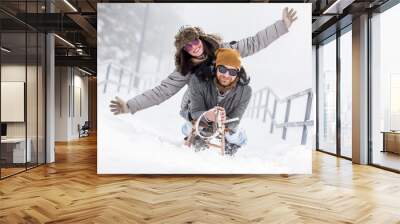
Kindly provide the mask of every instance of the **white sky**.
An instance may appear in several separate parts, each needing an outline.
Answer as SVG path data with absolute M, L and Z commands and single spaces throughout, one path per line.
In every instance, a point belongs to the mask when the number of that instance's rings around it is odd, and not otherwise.
M 311 47 L 311 4 L 277 4 L 255 3 L 244 4 L 240 3 L 216 3 L 212 4 L 192 3 L 186 4 L 175 4 L 176 10 L 181 12 L 181 18 L 184 22 L 176 26 L 177 31 L 181 25 L 196 25 L 201 27 L 207 32 L 220 34 L 226 42 L 237 40 L 253 35 L 262 29 L 282 18 L 282 10 L 286 7 L 294 8 L 297 12 L 298 18 L 290 28 L 289 33 L 283 36 L 267 48 L 255 55 L 245 58 L 244 63 L 246 70 L 252 78 L 251 86 L 255 90 L 268 85 L 272 87 L 276 93 L 283 96 L 308 88 L 312 88 Z M 154 7 L 167 7 L 165 3 L 151 6 Z

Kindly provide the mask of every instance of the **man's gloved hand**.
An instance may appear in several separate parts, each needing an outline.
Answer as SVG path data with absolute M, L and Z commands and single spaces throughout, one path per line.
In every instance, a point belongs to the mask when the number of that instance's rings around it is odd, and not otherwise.
M 289 28 L 293 22 L 297 19 L 296 15 L 296 11 L 292 8 L 291 7 L 290 12 L 287 7 L 285 9 L 284 7 L 282 14 L 282 18 L 284 22 L 288 29 L 289 29 Z
M 219 106 L 217 106 L 207 111 L 205 115 L 206 120 L 210 121 L 211 122 L 216 122 L 216 113 L 218 110 L 220 114 L 222 119 L 222 122 L 225 122 L 226 117 L 226 113 L 224 108 Z
M 114 98 L 117 100 L 111 100 L 110 106 L 111 110 L 114 114 L 115 115 L 123 114 L 125 113 L 129 113 L 129 109 L 127 103 L 123 100 L 117 96 Z

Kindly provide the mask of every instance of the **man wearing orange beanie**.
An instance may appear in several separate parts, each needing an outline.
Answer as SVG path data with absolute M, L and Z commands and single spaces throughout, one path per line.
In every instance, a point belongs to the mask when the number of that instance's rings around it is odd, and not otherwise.
M 225 154 L 232 155 L 236 153 L 238 149 L 248 141 L 243 129 L 238 130 L 239 123 L 249 103 L 251 95 L 251 88 L 248 84 L 249 80 L 244 70 L 241 66 L 241 57 L 237 50 L 229 48 L 220 48 L 215 53 L 216 58 L 214 74 L 207 79 L 197 76 L 191 79 L 189 87 L 189 95 L 190 99 L 189 110 L 190 115 L 193 120 L 198 120 L 203 113 L 204 115 L 202 122 L 207 123 L 211 123 L 216 122 L 215 111 L 219 110 L 223 121 L 233 118 L 239 118 L 239 121 L 225 124 L 229 131 L 226 135 Z M 187 137 L 191 128 L 189 121 L 182 130 Z

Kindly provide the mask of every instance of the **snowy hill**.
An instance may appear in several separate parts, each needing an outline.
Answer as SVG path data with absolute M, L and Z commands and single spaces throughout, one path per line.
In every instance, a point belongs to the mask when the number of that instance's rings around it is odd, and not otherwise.
M 130 95 L 113 93 L 104 95 L 99 90 L 98 101 L 98 174 L 105 174 L 235 174 L 311 173 L 311 165 L 312 157 L 310 145 L 291 144 L 281 139 L 279 130 L 273 134 L 268 134 L 269 125 L 250 119 L 242 119 L 241 126 L 246 130 L 248 137 L 248 144 L 240 149 L 234 157 L 222 156 L 214 149 L 197 152 L 183 145 L 183 136 L 180 131 L 184 121 L 178 114 L 180 102 L 184 89 L 178 94 L 162 104 L 139 112 L 133 115 L 130 114 L 115 116 L 109 111 L 109 102 L 116 94 L 127 100 L 136 93 L 131 93 Z

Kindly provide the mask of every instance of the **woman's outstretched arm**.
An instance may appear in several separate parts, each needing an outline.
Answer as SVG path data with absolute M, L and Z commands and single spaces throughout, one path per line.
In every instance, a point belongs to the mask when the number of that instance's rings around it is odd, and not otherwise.
M 180 72 L 175 71 L 168 76 L 168 77 L 161 81 L 161 83 L 155 87 L 144 92 L 134 97 L 127 101 L 128 108 L 132 114 L 136 112 L 161 103 L 165 101 L 174 95 L 185 86 L 189 81 L 191 76 L 190 74 L 183 76 Z
M 190 80 L 191 74 L 184 76 L 180 73 L 174 70 L 168 77 L 161 81 L 161 83 L 155 87 L 151 89 L 147 90 L 140 94 L 130 99 L 126 102 L 123 101 L 118 103 L 115 101 L 111 101 L 110 106 L 112 108 L 114 108 L 114 114 L 129 113 L 133 114 L 136 112 L 164 102 L 175 94 L 187 84 Z
M 293 22 L 297 19 L 296 14 L 296 10 L 295 12 L 292 8 L 289 12 L 288 8 L 284 8 L 282 14 L 282 19 L 277 21 L 273 24 L 256 33 L 255 35 L 236 41 L 227 42 L 223 43 L 220 47 L 227 48 L 233 48 L 238 50 L 242 58 L 252 55 L 269 46 L 273 42 L 283 35 L 287 33 L 289 28 Z

